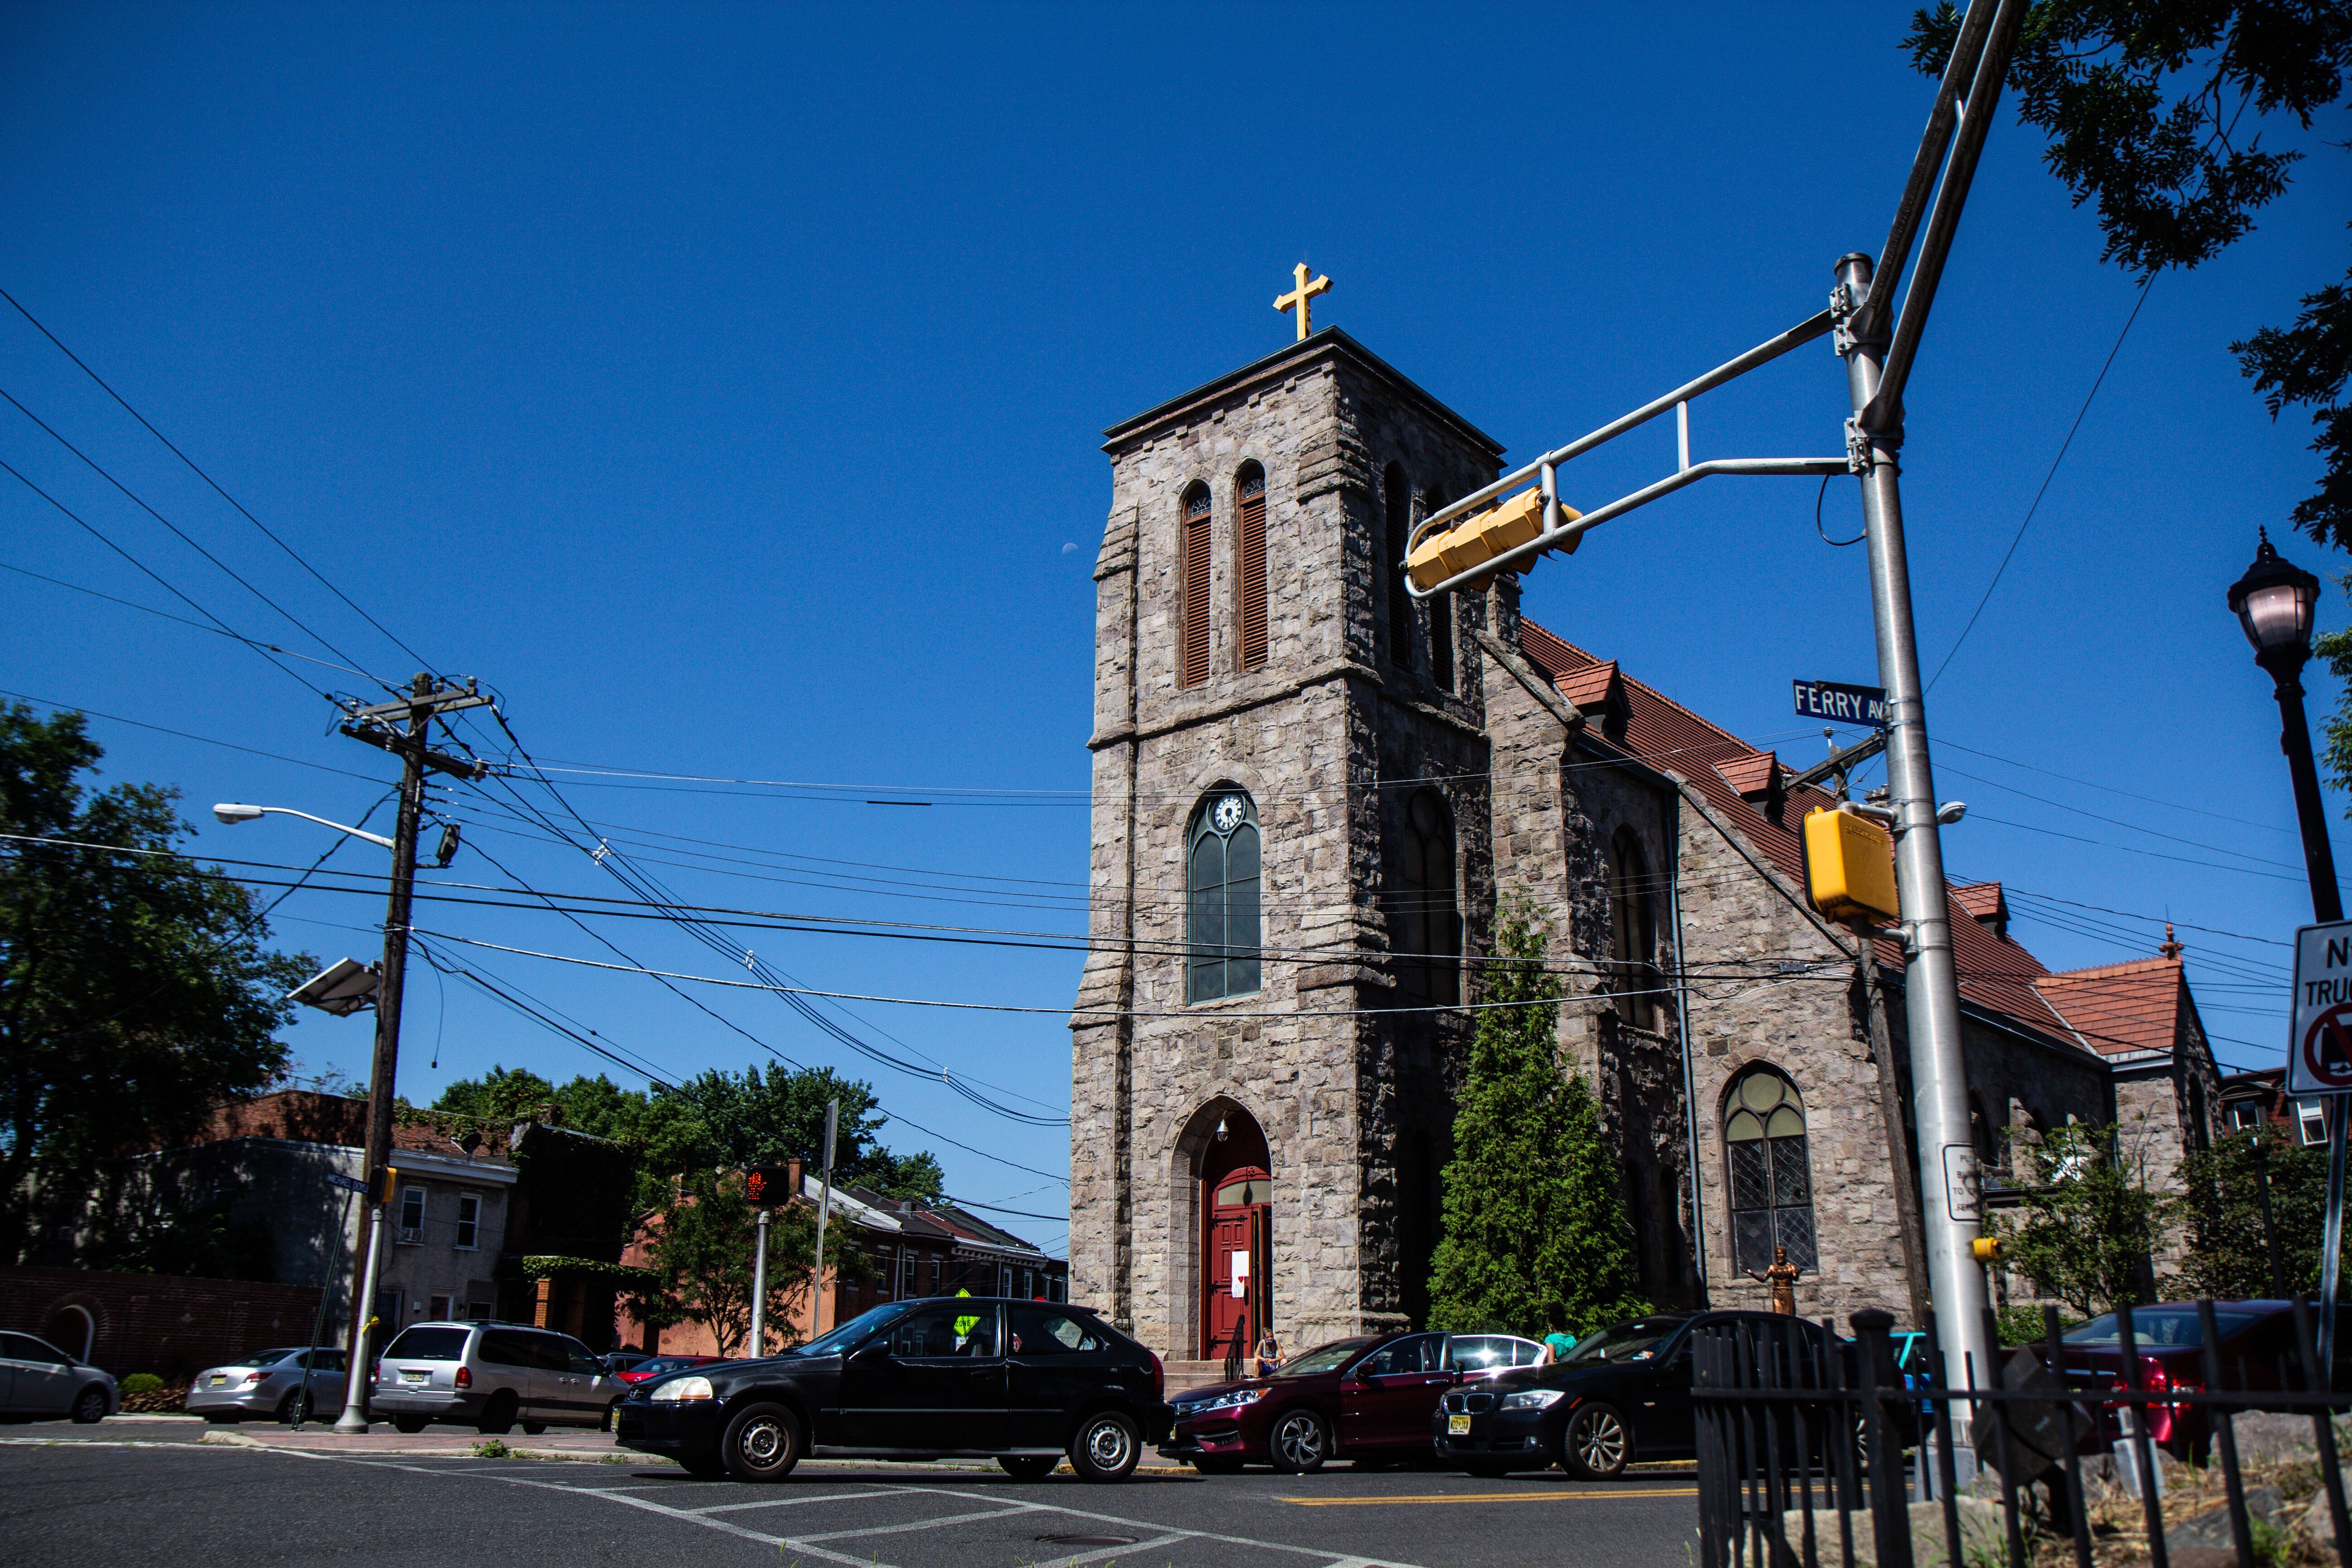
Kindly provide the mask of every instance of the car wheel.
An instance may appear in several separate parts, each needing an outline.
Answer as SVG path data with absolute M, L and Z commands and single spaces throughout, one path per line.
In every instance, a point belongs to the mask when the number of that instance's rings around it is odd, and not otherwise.
M 478 1432 L 484 1436 L 503 1436 L 512 1429 L 517 1415 L 519 1401 L 511 1390 L 501 1390 L 494 1394 L 485 1406 L 477 1423 Z
M 1282 1474 L 1311 1474 L 1320 1469 L 1330 1455 L 1331 1444 L 1328 1425 L 1318 1412 L 1301 1407 L 1286 1414 L 1276 1422 L 1269 1441 L 1269 1456 L 1274 1468 Z
M 95 1384 L 83 1389 L 77 1396 L 70 1409 L 70 1419 L 76 1424 L 95 1424 L 101 1421 L 109 1412 L 110 1402 L 104 1388 Z
M 719 1447 L 726 1471 L 739 1480 L 757 1482 L 778 1481 L 788 1476 L 802 1457 L 803 1443 L 799 1419 L 789 1408 L 771 1402 L 748 1405 L 729 1420 Z
M 525 1435 L 533 1436 L 543 1435 L 547 1428 L 544 1422 L 525 1422 L 521 1424 L 521 1428 Z
M 1053 1472 L 1059 1464 L 1058 1458 L 1048 1456 L 1001 1456 L 998 1459 L 999 1466 L 1010 1476 L 1018 1480 L 1032 1481 L 1042 1479 Z
M 1570 1418 L 1563 1439 L 1562 1468 L 1574 1476 L 1587 1479 L 1611 1479 L 1622 1475 L 1630 1459 L 1633 1447 L 1631 1433 L 1622 1415 L 1614 1407 L 1595 1401 L 1582 1405 Z
M 430 1424 L 428 1418 L 414 1416 L 399 1416 L 394 1418 L 393 1424 L 397 1431 L 405 1435 L 416 1435 L 424 1432 Z
M 677 1461 L 681 1468 L 697 1479 L 710 1480 L 721 1479 L 726 1475 L 726 1467 L 722 1459 L 715 1454 L 681 1456 Z
M 310 1405 L 306 1390 L 298 1389 L 289 1393 L 280 1402 L 276 1412 L 276 1419 L 281 1424 L 289 1426 L 310 1420 Z
M 1106 1409 L 1085 1418 L 1067 1450 L 1074 1470 L 1083 1479 L 1093 1482 L 1122 1481 L 1131 1474 L 1140 1458 L 1140 1432 L 1135 1421 L 1123 1412 Z
M 1240 1458 L 1196 1458 L 1192 1461 L 1194 1468 L 1202 1475 L 1214 1476 L 1229 1476 L 1241 1474 L 1244 1468 L 1244 1463 Z

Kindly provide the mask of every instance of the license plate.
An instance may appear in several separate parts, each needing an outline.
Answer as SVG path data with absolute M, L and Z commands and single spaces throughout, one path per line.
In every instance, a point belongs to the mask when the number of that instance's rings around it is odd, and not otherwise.
M 215 1374 L 209 1379 L 209 1386 L 215 1388 L 225 1386 L 226 1382 L 225 1375 Z
M 425 1370 L 404 1369 L 401 1373 L 404 1384 L 420 1384 L 425 1382 L 429 1374 Z
M 1470 1433 L 1472 1419 L 1468 1415 L 1449 1415 L 1447 1427 L 1449 1436 L 1465 1436 Z

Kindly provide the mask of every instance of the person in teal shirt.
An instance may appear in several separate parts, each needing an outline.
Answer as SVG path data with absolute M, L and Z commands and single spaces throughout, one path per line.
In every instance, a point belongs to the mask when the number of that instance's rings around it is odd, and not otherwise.
M 1556 1329 L 1545 1334 L 1543 1342 L 1551 1352 L 1551 1358 L 1555 1363 L 1565 1360 L 1577 1342 L 1576 1337 Z

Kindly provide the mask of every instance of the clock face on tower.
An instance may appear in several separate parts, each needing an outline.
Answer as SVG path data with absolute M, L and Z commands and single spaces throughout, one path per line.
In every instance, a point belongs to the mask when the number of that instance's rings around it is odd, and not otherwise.
M 1242 798 L 1237 795 L 1227 795 L 1217 801 L 1212 811 L 1212 825 L 1220 835 L 1230 835 L 1243 821 L 1244 807 Z

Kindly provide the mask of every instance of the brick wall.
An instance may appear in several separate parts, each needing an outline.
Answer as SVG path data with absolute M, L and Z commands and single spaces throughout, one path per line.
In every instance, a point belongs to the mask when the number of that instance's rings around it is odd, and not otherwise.
M 119 1376 L 147 1371 L 176 1382 L 203 1368 L 272 1344 L 300 1344 L 310 1336 L 320 1293 L 316 1287 L 57 1268 L 0 1267 L 0 1328 L 36 1334 L 80 1357 L 88 1335 L 88 1361 Z

